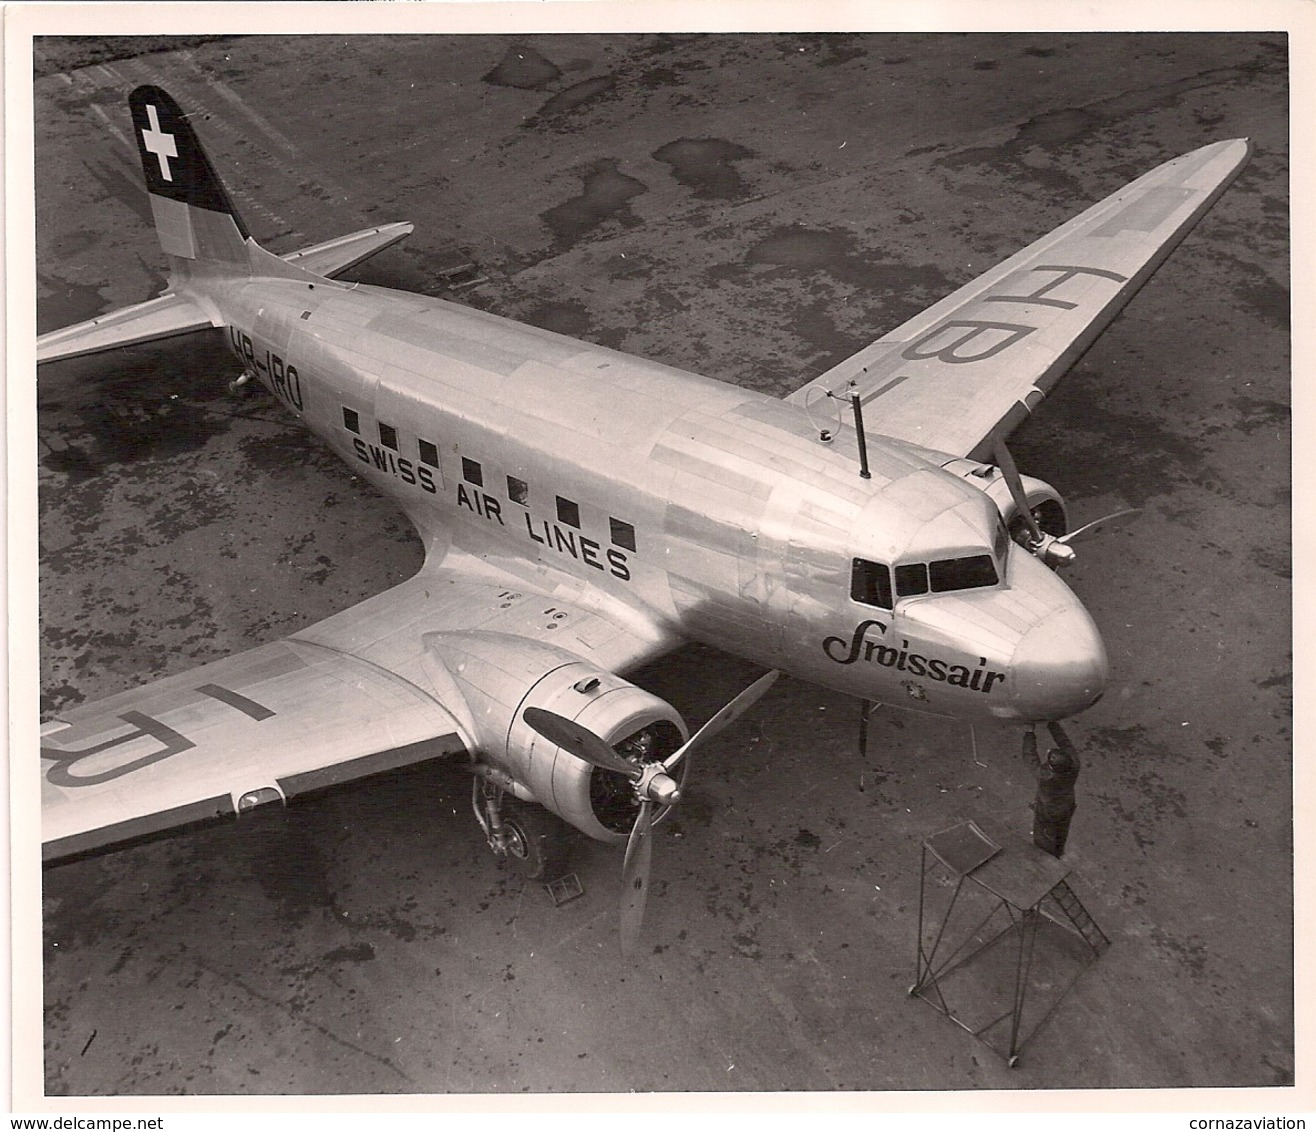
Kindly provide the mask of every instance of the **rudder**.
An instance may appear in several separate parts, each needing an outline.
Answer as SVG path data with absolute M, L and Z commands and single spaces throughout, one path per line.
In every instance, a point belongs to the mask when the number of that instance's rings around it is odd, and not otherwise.
M 184 112 L 166 91 L 145 84 L 130 93 L 129 108 L 158 239 L 170 263 L 169 289 L 159 297 L 37 337 L 38 363 L 97 353 L 224 325 L 225 315 L 217 299 L 224 291 L 207 285 L 237 278 L 292 280 L 312 286 L 341 286 L 330 279 L 408 235 L 413 227 L 408 223 L 379 225 L 281 256 L 266 251 L 251 237 Z
M 135 88 L 128 100 L 145 181 L 161 249 L 175 261 L 227 264 L 247 270 L 249 233 L 185 114 L 168 93 L 152 84 Z

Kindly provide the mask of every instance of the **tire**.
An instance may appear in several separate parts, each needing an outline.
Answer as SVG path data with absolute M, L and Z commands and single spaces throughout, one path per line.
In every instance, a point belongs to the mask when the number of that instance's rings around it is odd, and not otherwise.
M 541 879 L 561 856 L 561 831 L 558 819 L 540 806 L 522 803 L 507 803 L 505 807 L 502 821 L 507 841 L 506 858 L 516 870 L 528 879 Z

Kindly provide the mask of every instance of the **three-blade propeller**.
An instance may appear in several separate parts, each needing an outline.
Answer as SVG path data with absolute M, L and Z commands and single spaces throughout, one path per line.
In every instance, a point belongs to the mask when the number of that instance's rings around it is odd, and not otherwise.
M 1137 508 L 1125 509 L 1100 518 L 1062 536 L 1053 536 L 1042 531 L 1027 498 L 1020 474 L 1002 435 L 998 434 L 993 437 L 993 459 L 1003 475 L 1018 514 L 1028 529 L 1027 549 L 1053 570 L 1074 562 L 1075 554 L 1070 544 L 1080 536 L 1112 523 L 1121 522 L 1141 513 Z
M 533 707 L 525 709 L 524 717 L 529 726 L 546 739 L 593 766 L 628 778 L 635 790 L 640 806 L 627 843 L 622 876 L 621 931 L 623 953 L 631 955 L 642 925 L 647 899 L 652 861 L 651 831 L 654 805 L 669 806 L 681 801 L 681 787 L 671 773 L 700 746 L 741 717 L 767 692 L 780 674 L 774 670 L 763 676 L 732 699 L 665 760 L 639 764 L 623 759 L 598 736 L 579 724 L 553 712 Z

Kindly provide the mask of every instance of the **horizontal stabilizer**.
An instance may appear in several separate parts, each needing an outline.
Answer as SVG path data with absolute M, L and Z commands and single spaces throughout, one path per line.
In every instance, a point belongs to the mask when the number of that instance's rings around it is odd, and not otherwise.
M 414 224 L 402 222 L 367 229 L 327 241 L 283 256 L 284 260 L 320 276 L 332 278 L 379 252 L 399 242 L 413 231 Z
M 37 362 L 41 363 L 91 354 L 108 350 L 176 336 L 218 325 L 198 302 L 171 292 L 148 301 L 115 311 L 97 318 L 39 336 L 37 340 Z

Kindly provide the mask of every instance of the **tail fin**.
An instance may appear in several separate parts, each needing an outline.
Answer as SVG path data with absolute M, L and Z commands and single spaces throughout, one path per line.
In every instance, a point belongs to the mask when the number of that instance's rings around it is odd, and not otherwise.
M 330 278 L 404 238 L 413 228 L 408 222 L 377 226 L 278 257 L 266 251 L 253 240 L 185 114 L 167 92 L 151 85 L 137 87 L 129 96 L 129 106 L 159 242 L 170 262 L 170 290 L 154 299 L 37 337 L 38 363 L 84 355 L 165 338 L 223 324 L 223 316 L 209 296 L 204 282 L 223 276 L 269 277 L 315 282 Z
M 228 264 L 248 270 L 248 231 L 202 147 L 186 115 L 168 93 L 157 86 L 140 86 L 130 94 L 129 105 L 146 185 L 162 250 L 174 260 Z

